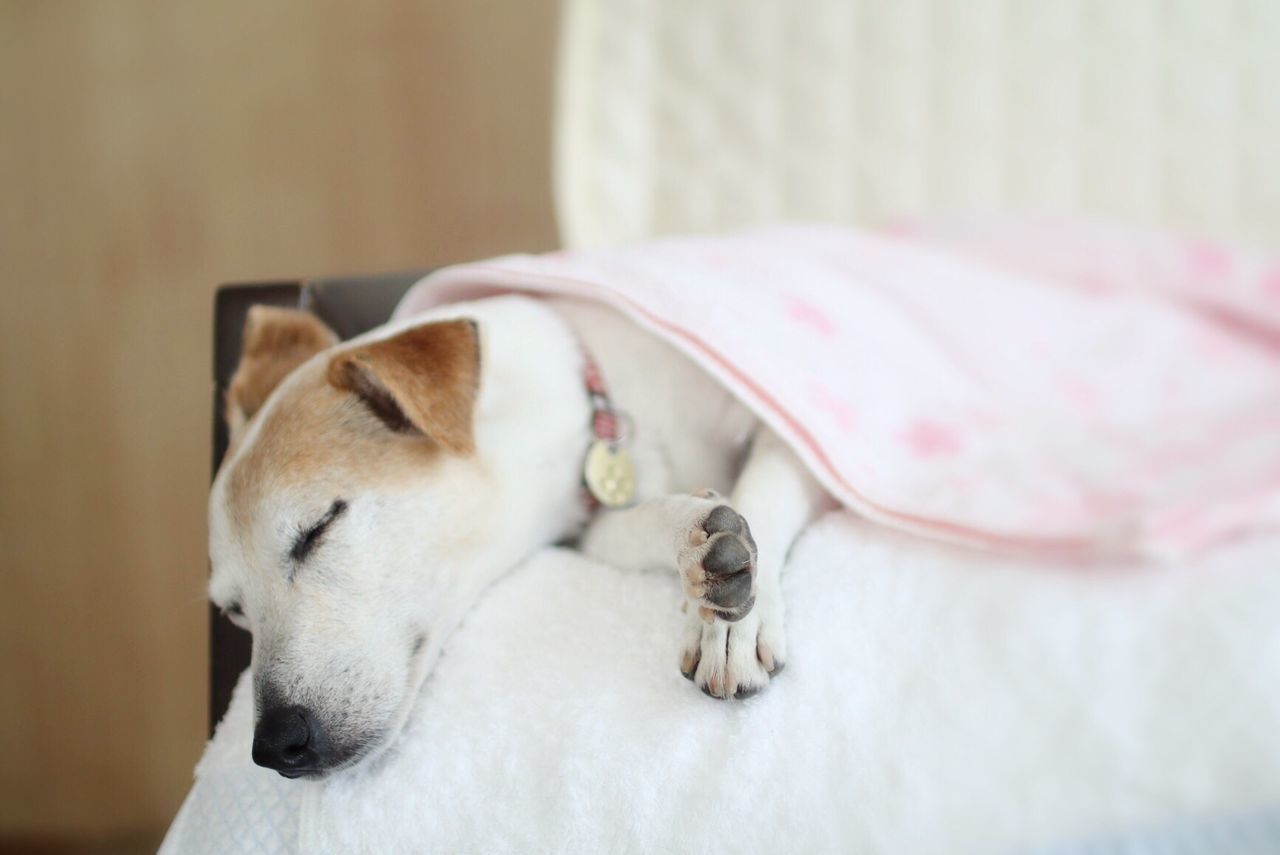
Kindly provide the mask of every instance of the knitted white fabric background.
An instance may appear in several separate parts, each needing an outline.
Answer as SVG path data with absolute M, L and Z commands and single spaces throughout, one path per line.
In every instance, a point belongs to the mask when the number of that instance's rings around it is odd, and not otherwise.
M 658 234 L 707 231 L 779 219 L 827 220 L 871 225 L 919 214 L 964 211 L 1091 215 L 1280 247 L 1280 3 L 1262 0 L 703 0 L 567 0 L 562 35 L 556 154 L 557 201 L 565 244 L 573 247 L 634 240 Z

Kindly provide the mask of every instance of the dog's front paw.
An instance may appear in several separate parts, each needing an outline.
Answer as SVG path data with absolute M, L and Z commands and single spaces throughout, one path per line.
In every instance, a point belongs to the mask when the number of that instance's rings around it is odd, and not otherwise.
M 780 595 L 775 584 L 765 586 L 757 599 L 757 548 L 746 520 L 712 491 L 695 494 L 710 506 L 695 515 L 678 547 L 678 564 L 687 598 L 687 620 L 680 666 L 682 673 L 710 696 L 723 699 L 747 697 L 763 689 L 784 666 L 786 653 Z
M 732 622 L 742 620 L 751 610 L 756 598 L 756 547 L 746 520 L 727 504 L 715 504 L 707 513 L 696 516 L 678 547 L 678 565 L 686 595 L 693 604 L 695 615 L 709 621 L 716 619 Z M 715 502 L 719 497 L 711 493 L 699 497 Z
M 732 623 L 718 619 L 708 623 L 695 612 L 688 615 L 680 667 L 682 673 L 708 695 L 720 699 L 749 697 L 767 687 L 772 679 L 785 668 L 786 643 L 780 606 L 771 595 L 762 598 L 755 608 L 741 620 Z

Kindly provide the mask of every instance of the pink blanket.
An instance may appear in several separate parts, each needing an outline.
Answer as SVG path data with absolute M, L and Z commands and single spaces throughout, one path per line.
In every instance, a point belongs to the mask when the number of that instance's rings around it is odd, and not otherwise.
M 630 248 L 507 257 L 440 270 L 414 287 L 396 313 L 400 318 L 442 303 L 506 290 L 577 296 L 613 305 L 686 353 L 721 380 L 791 444 L 835 498 L 867 517 L 923 534 L 992 547 L 1078 552 L 1168 553 L 1198 547 L 1230 533 L 1280 520 L 1280 261 L 1215 244 L 1101 227 L 1025 222 L 919 227 L 875 235 L 831 227 L 781 227 L 728 236 L 670 239 Z

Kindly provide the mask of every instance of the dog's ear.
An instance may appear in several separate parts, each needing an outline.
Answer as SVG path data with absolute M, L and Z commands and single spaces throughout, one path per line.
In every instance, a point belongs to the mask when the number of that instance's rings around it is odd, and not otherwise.
M 241 360 L 227 388 L 225 409 L 232 442 L 238 438 L 247 423 L 265 402 L 271 393 L 288 374 L 312 356 L 336 344 L 339 338 L 323 323 L 310 312 L 260 305 L 250 307 L 243 332 Z
M 479 338 L 475 323 L 469 320 L 450 320 L 413 327 L 386 339 L 366 344 L 335 354 L 329 363 L 329 382 L 336 387 L 359 396 L 371 410 L 387 427 L 397 432 L 419 432 L 452 453 L 468 454 L 475 450 L 471 423 L 479 378 Z

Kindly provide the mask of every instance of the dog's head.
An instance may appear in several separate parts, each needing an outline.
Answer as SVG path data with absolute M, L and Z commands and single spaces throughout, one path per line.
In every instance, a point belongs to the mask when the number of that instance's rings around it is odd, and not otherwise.
M 457 575 L 483 548 L 491 479 L 475 445 L 472 423 L 479 379 L 480 348 L 476 324 L 464 319 L 418 325 L 384 337 L 343 344 L 313 315 L 297 311 L 256 307 L 247 321 L 242 358 L 226 397 L 231 446 L 214 483 L 210 503 L 211 597 L 234 621 L 253 633 L 253 664 L 257 717 L 253 759 L 290 777 L 317 776 L 352 764 L 391 738 L 403 722 L 439 644 L 435 634 L 455 592 Z

